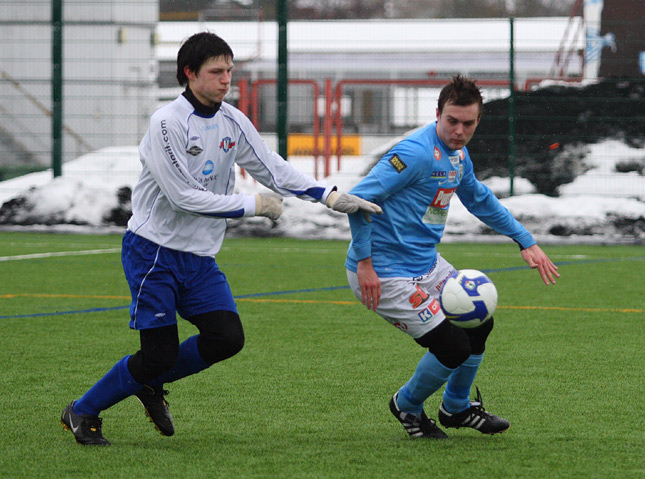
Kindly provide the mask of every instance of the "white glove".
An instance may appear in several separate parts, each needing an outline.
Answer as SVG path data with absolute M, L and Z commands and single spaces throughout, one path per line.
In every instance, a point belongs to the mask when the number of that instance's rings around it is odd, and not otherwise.
M 275 221 L 279 218 L 282 213 L 282 206 L 283 198 L 277 194 L 269 193 L 255 194 L 255 216 L 262 216 L 267 217 Z
M 367 220 L 369 221 L 369 214 L 382 214 L 382 210 L 381 207 L 354 195 L 332 191 L 328 196 L 326 203 L 327 206 L 335 211 L 348 214 L 355 213 L 360 210 L 364 213 Z

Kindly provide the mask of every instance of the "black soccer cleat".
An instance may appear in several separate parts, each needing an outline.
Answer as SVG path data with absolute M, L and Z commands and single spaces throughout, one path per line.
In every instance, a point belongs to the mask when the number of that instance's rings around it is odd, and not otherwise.
M 168 391 L 160 388 L 154 388 L 146 385 L 134 394 L 144 407 L 146 415 L 155 426 L 155 427 L 163 436 L 172 436 L 174 433 L 174 424 L 169 409 L 169 405 L 164 396 L 168 394 Z
M 470 407 L 464 411 L 459 413 L 449 413 L 444 407 L 443 402 L 440 407 L 438 416 L 441 425 L 447 428 L 452 428 L 469 427 L 477 430 L 485 434 L 494 434 L 503 432 L 510 428 L 510 422 L 503 418 L 486 412 L 483 406 L 482 400 L 478 387 L 476 400 L 470 402 Z
M 82 415 L 76 414 L 73 410 L 74 400 L 63 410 L 61 417 L 61 423 L 65 431 L 71 430 L 74 435 L 77 442 L 83 445 L 106 446 L 111 446 L 110 442 L 102 435 L 102 421 L 98 416 Z
M 448 436 L 437 426 L 435 421 L 427 417 L 424 411 L 419 415 L 405 412 L 400 410 L 397 405 L 396 400 L 398 392 L 391 398 L 389 405 L 390 410 L 395 417 L 400 421 L 406 431 L 411 437 L 416 438 L 446 439 Z

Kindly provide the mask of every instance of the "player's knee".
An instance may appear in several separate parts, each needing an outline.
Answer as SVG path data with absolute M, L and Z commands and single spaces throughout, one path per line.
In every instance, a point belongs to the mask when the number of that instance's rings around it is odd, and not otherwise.
M 230 331 L 224 334 L 219 334 L 215 335 L 207 333 L 201 333 L 198 341 L 199 351 L 202 358 L 206 363 L 213 364 L 225 360 L 239 353 L 243 348 L 245 339 L 242 331 L 234 333 Z
M 451 369 L 457 368 L 460 365 L 470 356 L 472 352 L 470 339 L 463 328 L 459 328 L 446 320 L 421 338 L 416 339 L 417 343 L 426 348 L 437 357 L 438 360 L 445 366 Z
M 487 339 L 493 328 L 494 324 L 494 319 L 491 317 L 488 321 L 476 328 L 469 329 L 465 329 L 465 331 L 469 337 L 471 346 L 472 354 L 476 354 L 479 355 L 484 353 L 485 349 L 485 344 Z
M 237 354 L 243 349 L 245 342 L 245 338 L 242 324 L 239 317 L 236 313 L 228 311 L 218 311 L 190 319 L 199 328 L 200 332 L 198 343 L 199 352 L 203 360 L 209 364 L 213 364 L 229 358 Z
M 145 384 L 170 370 L 175 364 L 178 358 L 179 348 L 177 343 L 177 347 L 154 348 L 149 350 L 140 350 L 129 358 L 128 363 L 128 368 L 135 381 L 141 384 Z

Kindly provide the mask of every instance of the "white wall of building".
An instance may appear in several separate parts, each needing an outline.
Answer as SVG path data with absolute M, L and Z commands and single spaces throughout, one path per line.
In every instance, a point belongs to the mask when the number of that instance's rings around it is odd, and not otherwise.
M 63 0 L 63 33 L 64 159 L 68 160 L 88 151 L 108 146 L 137 144 L 147 125 L 147 120 L 155 105 L 157 64 L 152 40 L 158 20 L 158 0 L 137 0 L 130 2 L 119 0 Z M 13 164 L 21 156 L 12 150 L 23 148 L 30 151 L 37 162 L 46 165 L 51 162 L 51 87 L 52 53 L 51 1 L 21 2 L 5 0 L 0 4 L 0 73 L 3 79 L 0 83 L 0 134 L 14 142 L 10 150 L 6 142 L 0 142 L 0 163 Z

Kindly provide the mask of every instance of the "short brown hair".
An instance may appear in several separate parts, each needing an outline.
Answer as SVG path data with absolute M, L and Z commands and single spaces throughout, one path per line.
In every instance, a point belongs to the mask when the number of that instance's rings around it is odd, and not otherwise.
M 451 103 L 460 106 L 467 106 L 477 102 L 479 106 L 480 115 L 483 107 L 483 99 L 479 88 L 474 81 L 460 75 L 455 75 L 450 83 L 443 87 L 440 93 L 438 101 L 438 110 L 440 115 L 446 103 Z

